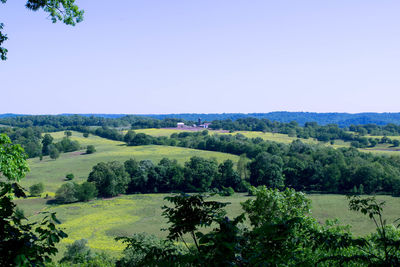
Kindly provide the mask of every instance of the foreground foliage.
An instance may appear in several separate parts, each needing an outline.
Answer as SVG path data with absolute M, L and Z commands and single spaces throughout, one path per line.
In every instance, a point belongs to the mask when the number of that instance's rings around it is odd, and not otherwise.
M 26 155 L 21 146 L 12 144 L 10 139 L 6 135 L 2 134 L 0 136 L 0 242 L 0 266 L 13 266 L 17 265 L 30 266 L 42 266 L 46 262 L 51 262 L 51 257 L 57 253 L 56 244 L 63 238 L 67 236 L 62 230 L 56 228 L 56 224 L 59 223 L 54 213 L 47 213 L 40 223 L 36 223 L 28 222 L 25 216 L 20 210 L 16 209 L 16 205 L 11 201 L 15 197 L 26 197 L 23 189 L 18 183 L 29 169 L 26 162 Z
M 173 205 L 164 207 L 164 215 L 170 224 L 167 239 L 163 240 L 144 234 L 137 234 L 132 237 L 124 237 L 116 238 L 127 244 L 123 258 L 117 262 L 117 266 L 314 266 L 398 266 L 400 258 L 400 232 L 396 227 L 387 225 L 382 216 L 383 203 L 378 203 L 373 197 L 363 199 L 357 196 L 350 197 L 349 206 L 351 210 L 360 211 L 376 222 L 377 230 L 374 234 L 361 238 L 353 236 L 349 227 L 339 225 L 334 220 L 322 225 L 309 215 L 310 201 L 302 194 L 291 189 L 279 190 L 260 187 L 251 189 L 256 197 L 243 203 L 244 213 L 233 219 L 226 217 L 224 207 L 229 204 L 206 200 L 206 196 L 183 194 L 165 198 Z M 250 223 L 244 224 L 247 217 Z M 191 238 L 191 243 L 184 239 Z

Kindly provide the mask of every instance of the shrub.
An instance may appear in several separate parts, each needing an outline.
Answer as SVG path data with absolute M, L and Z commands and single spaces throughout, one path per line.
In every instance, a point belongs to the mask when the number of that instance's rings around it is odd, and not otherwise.
M 220 189 L 219 195 L 222 196 L 231 196 L 235 193 L 232 187 L 223 187 L 221 191 Z
M 76 198 L 76 184 L 72 183 L 73 182 L 70 182 L 63 184 L 56 192 L 55 198 L 56 202 L 61 204 L 66 203 L 70 203 L 75 202 L 79 199 Z
M 72 132 L 70 131 L 64 131 L 64 135 L 67 137 L 68 137 L 72 136 Z
M 74 179 L 74 174 L 72 173 L 70 173 L 66 175 L 66 179 L 70 181 L 70 180 Z
M 87 154 L 91 154 L 95 152 L 96 152 L 96 150 L 94 146 L 92 145 L 88 145 L 87 148 L 86 152 Z
M 56 160 L 60 155 L 60 153 L 58 149 L 53 145 L 49 145 L 49 154 L 50 158 Z
M 92 253 L 90 249 L 86 246 L 87 242 L 88 242 L 87 239 L 81 239 L 74 241 L 71 245 L 67 245 L 67 249 L 64 254 L 63 258 L 60 261 L 60 263 L 67 262 L 76 264 L 79 263 L 83 263 L 90 259 Z
M 76 192 L 75 197 L 80 201 L 86 202 L 93 199 L 97 196 L 98 192 L 95 185 L 93 183 L 89 182 L 84 182 L 84 183 L 80 185 L 76 185 Z
M 75 141 L 73 141 L 70 139 L 66 137 L 64 137 L 60 142 L 56 143 L 56 146 L 59 151 L 64 152 L 71 152 L 76 151 L 80 149 L 80 145 L 79 142 Z
M 399 147 L 400 145 L 400 141 L 398 140 L 393 140 L 393 146 L 395 147 Z
M 39 196 L 43 193 L 44 189 L 44 187 L 43 183 L 33 184 L 29 189 L 29 193 L 30 191 L 31 196 Z
M 88 138 L 89 137 L 89 133 L 83 133 L 83 137 Z

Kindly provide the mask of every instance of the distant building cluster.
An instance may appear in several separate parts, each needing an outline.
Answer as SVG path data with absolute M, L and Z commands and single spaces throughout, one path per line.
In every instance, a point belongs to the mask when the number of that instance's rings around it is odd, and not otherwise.
M 186 125 L 182 122 L 178 122 L 177 124 L 177 128 L 184 129 L 192 129 L 194 130 L 200 128 L 208 129 L 210 124 L 212 123 L 202 123 L 201 119 L 199 117 L 197 124 L 190 125 Z

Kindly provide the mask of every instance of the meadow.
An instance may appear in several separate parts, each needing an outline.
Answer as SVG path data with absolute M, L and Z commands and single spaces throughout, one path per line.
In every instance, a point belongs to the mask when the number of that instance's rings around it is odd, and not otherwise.
M 208 130 L 210 134 L 228 134 L 230 135 L 241 134 L 248 138 L 255 138 L 259 137 L 265 140 L 273 141 L 288 144 L 299 138 L 289 136 L 284 134 L 276 133 L 252 131 L 236 131 L 231 133 L 223 131 L 212 130 Z M 165 136 L 169 137 L 172 133 L 189 132 L 194 132 L 190 130 L 178 129 L 163 128 L 159 129 L 153 128 L 148 129 L 139 129 L 133 130 L 137 133 L 145 133 L 145 134 L 157 137 L 161 136 Z M 299 139 L 306 143 L 317 144 L 318 141 L 311 139 Z M 125 133 L 128 131 L 123 131 L 121 132 Z
M 210 134 L 231 134 L 229 135 L 241 134 L 248 138 L 256 138 L 258 137 L 264 140 L 276 142 L 281 143 L 289 144 L 295 140 L 300 140 L 304 143 L 311 144 L 318 144 L 335 148 L 350 147 L 350 142 L 345 142 L 342 140 L 334 140 L 334 143 L 317 141 L 317 140 L 312 138 L 306 139 L 302 138 L 292 137 L 286 134 L 274 133 L 269 132 L 251 131 L 236 131 L 231 133 L 227 132 L 220 131 L 208 130 Z M 369 148 L 360 148 L 359 150 L 363 152 L 370 153 L 392 156 L 393 155 L 400 155 L 400 148 L 395 148 L 390 144 L 379 144 L 375 147 Z M 139 129 L 133 130 L 137 133 L 144 133 L 155 137 L 162 136 L 169 136 L 174 133 L 187 132 L 193 132 L 193 131 L 181 129 L 162 129 L 151 128 L 149 129 Z M 390 139 L 395 140 L 400 140 L 400 136 L 390 136 Z M 379 139 L 383 136 L 366 136 L 369 138 L 377 138 Z M 121 132 L 126 134 L 126 130 Z
M 86 203 L 80 203 L 60 205 L 44 205 L 44 199 L 30 199 L 17 202 L 19 206 L 31 214 L 30 220 L 36 220 L 40 219 L 39 211 L 51 211 L 56 213 L 69 237 L 63 240 L 60 248 L 64 249 L 65 245 L 82 238 L 88 239 L 90 247 L 96 250 L 103 250 L 117 256 L 124 248 L 123 244 L 113 240 L 117 236 L 128 236 L 134 233 L 146 232 L 164 238 L 168 233 L 160 230 L 167 227 L 166 219 L 161 215 L 161 207 L 168 204 L 163 198 L 168 194 L 138 194 L 120 196 L 115 198 L 94 200 Z M 312 200 L 311 215 L 315 217 L 319 222 L 323 223 L 328 219 L 338 218 L 341 224 L 349 224 L 354 234 L 363 235 L 374 231 L 374 224 L 365 216 L 348 210 L 346 197 L 342 195 L 322 194 L 312 194 L 307 196 Z M 213 196 L 212 200 L 231 203 L 227 208 L 228 216 L 232 218 L 242 213 L 240 203 L 251 197 L 244 194 L 236 194 L 229 197 Z M 378 196 L 377 200 L 386 201 L 385 216 L 389 223 L 397 219 L 400 206 L 400 199 L 388 196 Z
M 133 157 L 138 160 L 149 159 L 156 163 L 164 157 L 175 159 L 182 164 L 193 156 L 199 156 L 207 158 L 215 158 L 219 163 L 228 158 L 236 162 L 238 157 L 230 154 L 177 147 L 159 146 L 154 145 L 130 147 L 121 142 L 110 140 L 92 135 L 85 139 L 80 132 L 72 132 L 71 139 L 80 142 L 82 150 L 74 152 L 61 154 L 57 161 L 45 156 L 41 162 L 39 158 L 28 159 L 31 171 L 21 183 L 26 188 L 35 183 L 44 182 L 46 192 L 41 197 L 29 198 L 16 201 L 19 206 L 31 220 L 40 220 L 40 211 L 51 211 L 56 213 L 69 237 L 63 240 L 60 246 L 61 252 L 65 249 L 65 245 L 82 238 L 88 239 L 90 247 L 96 250 L 103 250 L 115 255 L 119 254 L 125 246 L 113 240 L 117 236 L 124 236 L 139 232 L 146 232 L 161 237 L 165 237 L 167 232 L 159 230 L 166 227 L 166 221 L 161 214 L 161 207 L 168 203 L 163 199 L 168 194 L 150 194 L 126 195 L 108 199 L 99 199 L 84 203 L 79 203 L 60 205 L 49 205 L 43 197 L 47 194 L 50 198 L 54 196 L 55 191 L 65 182 L 65 175 L 73 172 L 75 176 L 74 181 L 79 183 L 85 181 L 93 166 L 99 162 L 112 160 L 123 161 Z M 362 215 L 348 210 L 347 199 L 342 195 L 320 194 L 307 195 L 312 201 L 311 215 L 323 223 L 328 219 L 338 218 L 341 223 L 352 225 L 352 231 L 359 236 L 374 231 L 374 224 L 369 219 Z M 250 198 L 244 194 L 235 194 L 234 196 L 226 197 L 215 196 L 214 199 L 224 202 L 230 202 L 227 208 L 228 216 L 235 217 L 242 212 L 240 203 Z M 378 196 L 377 198 L 386 202 L 385 214 L 389 223 L 398 218 L 400 206 L 400 199 L 388 196 Z M 260 137 L 264 139 L 278 142 L 289 143 L 296 139 L 287 135 L 257 132 L 239 132 L 248 137 Z M 180 130 L 166 129 L 145 129 L 135 131 L 155 135 L 168 135 Z M 86 145 L 94 145 L 98 151 L 93 154 L 84 154 Z M 56 142 L 64 137 L 64 132 L 51 133 Z M 391 154 L 400 153 L 395 151 L 375 150 L 365 150 L 370 152 Z M 339 142 L 333 146 L 338 147 L 346 145 Z M 318 142 L 311 139 L 305 139 L 309 142 Z
M 182 164 L 187 161 L 193 156 L 198 156 L 206 158 L 214 158 L 219 162 L 229 159 L 237 163 L 238 156 L 225 153 L 199 150 L 187 148 L 163 146 L 152 145 L 146 146 L 126 146 L 124 142 L 120 142 L 107 139 L 92 135 L 85 139 L 80 132 L 72 132 L 71 140 L 77 140 L 84 149 L 87 145 L 94 145 L 97 151 L 92 154 L 86 154 L 85 149 L 73 152 L 60 154 L 60 157 L 56 160 L 51 159 L 47 156 L 42 159 L 34 158 L 27 160 L 31 170 L 21 184 L 27 188 L 32 185 L 40 182 L 44 183 L 46 192 L 51 196 L 65 181 L 65 175 L 72 172 L 75 176 L 74 181 L 79 182 L 85 182 L 93 166 L 100 162 L 113 161 L 125 161 L 131 158 L 138 160 L 151 160 L 156 164 L 164 157 L 175 159 Z M 54 141 L 58 141 L 64 136 L 63 132 L 50 133 L 54 137 Z

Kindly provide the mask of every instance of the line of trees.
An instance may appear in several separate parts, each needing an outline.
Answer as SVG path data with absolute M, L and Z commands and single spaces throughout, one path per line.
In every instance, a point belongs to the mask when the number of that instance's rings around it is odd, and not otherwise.
M 174 133 L 169 137 L 154 137 L 141 133 L 128 132 L 125 137 L 128 145 L 146 145 L 153 144 L 186 147 L 211 151 L 216 151 L 240 155 L 245 154 L 253 161 L 247 166 L 250 172 L 249 182 L 253 185 L 266 185 L 281 188 L 285 186 L 304 191 L 314 191 L 336 193 L 386 193 L 400 196 L 400 157 L 377 155 L 361 152 L 354 148 L 342 148 L 336 149 L 320 145 L 305 144 L 297 140 L 288 145 L 264 140 L 260 138 L 247 138 L 241 134 L 231 135 L 209 135 L 207 131 L 202 132 L 188 132 Z
M 258 131 L 287 134 L 292 137 L 305 138 L 314 138 L 320 141 L 333 143 L 336 140 L 342 140 L 346 142 L 351 142 L 352 147 L 362 148 L 373 147 L 380 143 L 386 143 L 391 144 L 395 147 L 400 146 L 400 141 L 391 139 L 386 136 L 398 136 L 400 133 L 400 125 L 390 124 L 381 126 L 376 124 L 352 125 L 350 127 L 340 128 L 337 124 L 319 125 L 315 122 L 306 122 L 303 127 L 294 121 L 288 123 L 248 117 L 238 119 L 233 121 L 229 119 L 225 120 L 214 120 L 209 128 L 216 129 L 222 129 L 232 131 Z M 161 120 L 152 118 L 129 115 L 116 118 L 107 118 L 91 116 L 72 115 L 68 116 L 61 116 L 37 115 L 35 116 L 25 116 L 9 117 L 0 119 L 0 124 L 26 128 L 32 128 L 33 131 L 50 132 L 64 130 L 75 130 L 87 134 L 89 133 L 113 140 L 122 141 L 123 137 L 119 130 L 121 127 L 134 129 L 147 128 L 159 128 L 176 127 L 177 122 L 182 121 L 189 125 L 195 122 L 177 119 L 165 118 Z M 33 154 L 28 151 L 36 149 L 31 145 L 25 145 L 26 141 L 18 142 L 24 144 L 27 149 L 28 154 Z M 12 137 L 12 130 L 0 129 L 0 131 L 9 131 L 6 133 Z M 366 136 L 366 135 L 384 136 L 378 139 Z
M 39 127 L 46 128 L 46 131 L 57 131 L 69 129 L 71 127 L 85 127 L 94 126 L 103 127 L 101 126 L 110 127 L 125 127 L 134 129 L 147 128 L 157 128 L 176 127 L 177 122 L 184 122 L 189 125 L 195 122 L 174 118 L 166 118 L 162 120 L 139 116 L 129 115 L 113 118 L 109 118 L 98 116 L 67 115 L 66 115 L 26 115 L 22 116 L 0 118 L 0 124 L 8 125 L 10 126 L 27 128 L 28 127 Z
M 382 136 L 398 136 L 400 133 L 400 125 L 390 124 L 382 126 L 373 124 L 359 125 L 351 125 L 350 127 L 340 128 L 337 124 L 319 125 L 315 122 L 307 122 L 301 127 L 297 122 L 293 121 L 289 123 L 284 123 L 276 121 L 271 121 L 267 119 L 247 118 L 241 118 L 234 121 L 230 120 L 216 120 L 211 123 L 210 128 L 215 129 L 220 129 L 232 131 L 257 131 L 277 133 L 286 134 L 292 137 L 305 138 L 305 139 L 312 138 L 325 142 L 337 140 L 341 140 L 350 142 L 354 141 L 358 142 L 360 147 L 372 147 L 376 145 L 376 142 L 370 138 L 365 137 L 365 135 Z
M 308 121 L 300 125 L 297 121 L 285 122 L 280 122 L 278 119 L 272 120 L 255 116 L 251 117 L 239 117 L 236 119 L 213 119 L 210 127 L 213 129 L 221 129 L 235 131 L 243 130 L 248 131 L 257 131 L 281 133 L 304 138 L 315 138 L 322 141 L 326 141 L 336 139 L 349 140 L 355 137 L 354 135 L 364 136 L 368 134 L 375 136 L 396 136 L 400 135 L 400 125 L 391 123 L 380 125 L 371 123 L 367 124 L 357 123 L 349 124 L 345 127 L 342 127 L 337 124 L 319 124 L 313 120 Z M 129 115 L 112 117 L 108 116 L 60 115 L 25 115 L 20 116 L 0 118 L 0 124 L 23 128 L 32 127 L 41 127 L 49 131 L 56 131 L 65 130 L 71 127 L 85 127 L 94 126 L 103 127 L 121 127 L 134 129 L 149 128 L 159 128 L 176 127 L 177 122 L 183 122 L 188 125 L 194 124 L 199 116 L 193 117 L 192 115 L 188 121 L 183 118 L 177 118 L 161 116 L 160 119 L 142 116 Z
M 117 161 L 107 162 L 101 162 L 95 165 L 90 173 L 86 182 L 82 184 L 78 184 L 73 182 L 68 182 L 64 184 L 57 190 L 55 198 L 57 203 L 70 203 L 80 201 L 88 201 L 97 197 L 113 197 L 120 194 L 145 193 L 188 192 L 207 192 L 205 191 L 223 192 L 246 191 L 248 187 L 248 183 L 240 177 L 239 173 L 236 169 L 233 161 L 227 160 L 219 164 L 215 159 L 207 159 L 195 156 L 182 166 L 177 161 L 164 158 L 157 164 L 149 160 L 143 160 L 139 162 L 134 159 L 130 159 L 122 163 Z

